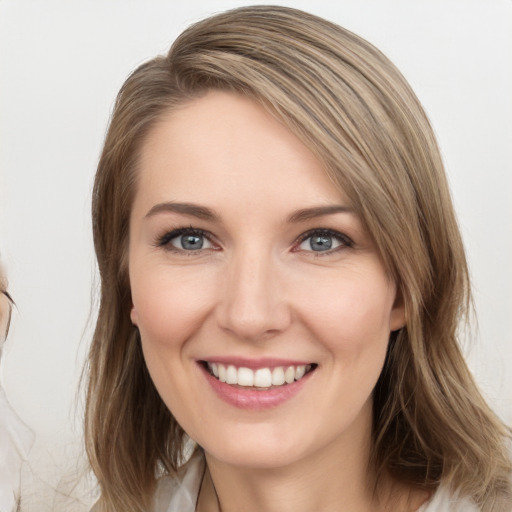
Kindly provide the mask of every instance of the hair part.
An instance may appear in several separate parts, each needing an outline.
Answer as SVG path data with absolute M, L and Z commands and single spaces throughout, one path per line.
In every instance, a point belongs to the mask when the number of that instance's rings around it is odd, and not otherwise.
M 406 310 L 407 326 L 391 336 L 384 369 L 375 389 L 372 461 L 379 475 L 387 472 L 404 483 L 432 490 L 442 482 L 474 499 L 484 512 L 509 499 L 511 467 L 504 444 L 510 433 L 484 402 L 467 367 L 457 342 L 457 328 L 470 307 L 470 287 L 465 256 L 439 151 L 430 124 L 416 96 L 398 70 L 373 46 L 345 29 L 307 13 L 287 8 L 263 6 L 237 9 L 207 19 L 190 27 L 178 37 L 167 55 L 144 63 L 127 79 L 118 96 L 97 171 L 93 195 L 93 231 L 101 281 L 100 309 L 89 357 L 89 383 L 86 407 L 86 443 L 91 465 L 100 483 L 104 510 L 143 510 L 149 506 L 159 471 L 174 473 L 182 462 L 186 436 L 157 393 L 145 365 L 137 332 L 130 321 L 131 300 L 127 260 L 130 212 L 137 186 L 138 158 L 146 137 L 162 116 L 212 89 L 252 96 L 302 140 L 322 162 L 333 183 L 347 194 L 373 239 L 390 277 L 396 282 Z

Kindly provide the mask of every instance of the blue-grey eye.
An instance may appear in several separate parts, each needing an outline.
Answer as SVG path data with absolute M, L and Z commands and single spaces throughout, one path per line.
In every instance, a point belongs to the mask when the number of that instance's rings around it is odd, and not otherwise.
M 212 245 L 204 235 L 191 232 L 186 232 L 169 240 L 169 243 L 175 248 L 187 251 L 194 251 L 203 249 L 207 249 L 212 247 Z
M 314 236 L 309 238 L 309 244 L 311 249 L 315 251 L 322 251 L 331 250 L 333 243 L 332 236 L 322 235 Z
M 337 236 L 333 234 L 322 232 L 318 233 L 314 233 L 303 239 L 298 249 L 306 251 L 323 252 L 330 251 L 336 249 L 341 246 L 346 245 L 350 245 L 342 240 L 342 235 Z
M 203 248 L 203 238 L 196 235 L 182 235 L 180 238 L 180 242 L 183 249 L 190 250 L 195 250 Z

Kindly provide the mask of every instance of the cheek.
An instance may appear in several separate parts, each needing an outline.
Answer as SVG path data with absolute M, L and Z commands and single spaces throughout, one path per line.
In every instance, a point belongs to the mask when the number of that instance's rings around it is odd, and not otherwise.
M 323 280 L 325 284 L 321 287 L 317 286 L 314 293 L 307 293 L 308 300 L 303 300 L 302 318 L 309 331 L 326 352 L 325 366 L 336 376 L 325 383 L 326 395 L 334 397 L 345 404 L 347 415 L 356 414 L 360 407 L 369 397 L 379 377 L 385 360 L 390 334 L 390 320 L 394 299 L 394 287 L 382 273 L 372 273 L 371 269 L 365 274 L 347 272 L 337 279 Z
M 148 266 L 137 267 L 134 263 L 130 273 L 133 309 L 140 334 L 144 358 L 152 379 L 167 407 L 180 417 L 184 408 L 180 398 L 189 380 L 188 372 L 190 368 L 190 339 L 198 330 L 203 328 L 204 319 L 208 316 L 212 298 L 213 281 L 205 276 L 201 278 L 188 276 L 186 272 L 159 265 L 149 270 Z M 181 390 L 178 394 L 172 390 Z
M 144 343 L 165 346 L 179 345 L 202 321 L 208 314 L 215 288 L 214 276 L 207 275 L 203 272 L 186 269 L 175 268 L 165 265 L 138 264 L 134 259 L 130 268 L 130 276 L 133 307 L 132 314 L 140 331 Z
M 321 286 L 310 287 L 307 294 L 302 291 L 300 300 L 302 304 L 301 316 L 313 332 L 333 350 L 358 351 L 370 346 L 382 345 L 386 348 L 390 333 L 390 324 L 394 299 L 394 286 L 386 280 L 385 276 L 369 272 L 364 275 L 348 273 L 338 279 L 324 280 Z

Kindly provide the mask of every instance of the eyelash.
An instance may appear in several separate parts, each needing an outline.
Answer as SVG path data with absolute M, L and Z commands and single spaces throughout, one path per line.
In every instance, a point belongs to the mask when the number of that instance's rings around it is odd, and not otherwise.
M 315 228 L 302 234 L 294 241 L 292 252 L 300 252 L 298 246 L 308 239 L 314 236 L 326 236 L 331 237 L 341 244 L 340 246 L 324 251 L 305 251 L 311 253 L 316 257 L 320 257 L 334 253 L 344 249 L 353 247 L 354 243 L 348 236 L 334 230 L 322 228 Z M 216 245 L 212 240 L 214 239 L 212 234 L 204 230 L 189 226 L 171 230 L 156 239 L 154 245 L 169 251 L 182 254 L 184 253 L 197 254 L 207 249 L 188 250 L 177 248 L 170 244 L 172 240 L 184 234 L 193 235 L 207 239 L 211 244 Z

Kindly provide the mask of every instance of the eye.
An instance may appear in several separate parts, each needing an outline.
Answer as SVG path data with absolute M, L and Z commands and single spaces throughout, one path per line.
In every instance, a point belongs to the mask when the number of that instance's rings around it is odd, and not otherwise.
M 330 230 L 314 230 L 302 235 L 298 249 L 303 251 L 322 252 L 333 252 L 344 247 L 351 247 L 353 244 L 349 237 L 338 232 Z
M 159 247 L 164 247 L 170 250 L 184 251 L 191 252 L 214 248 L 214 246 L 204 231 L 193 228 L 181 228 L 169 232 L 164 235 L 156 242 Z

